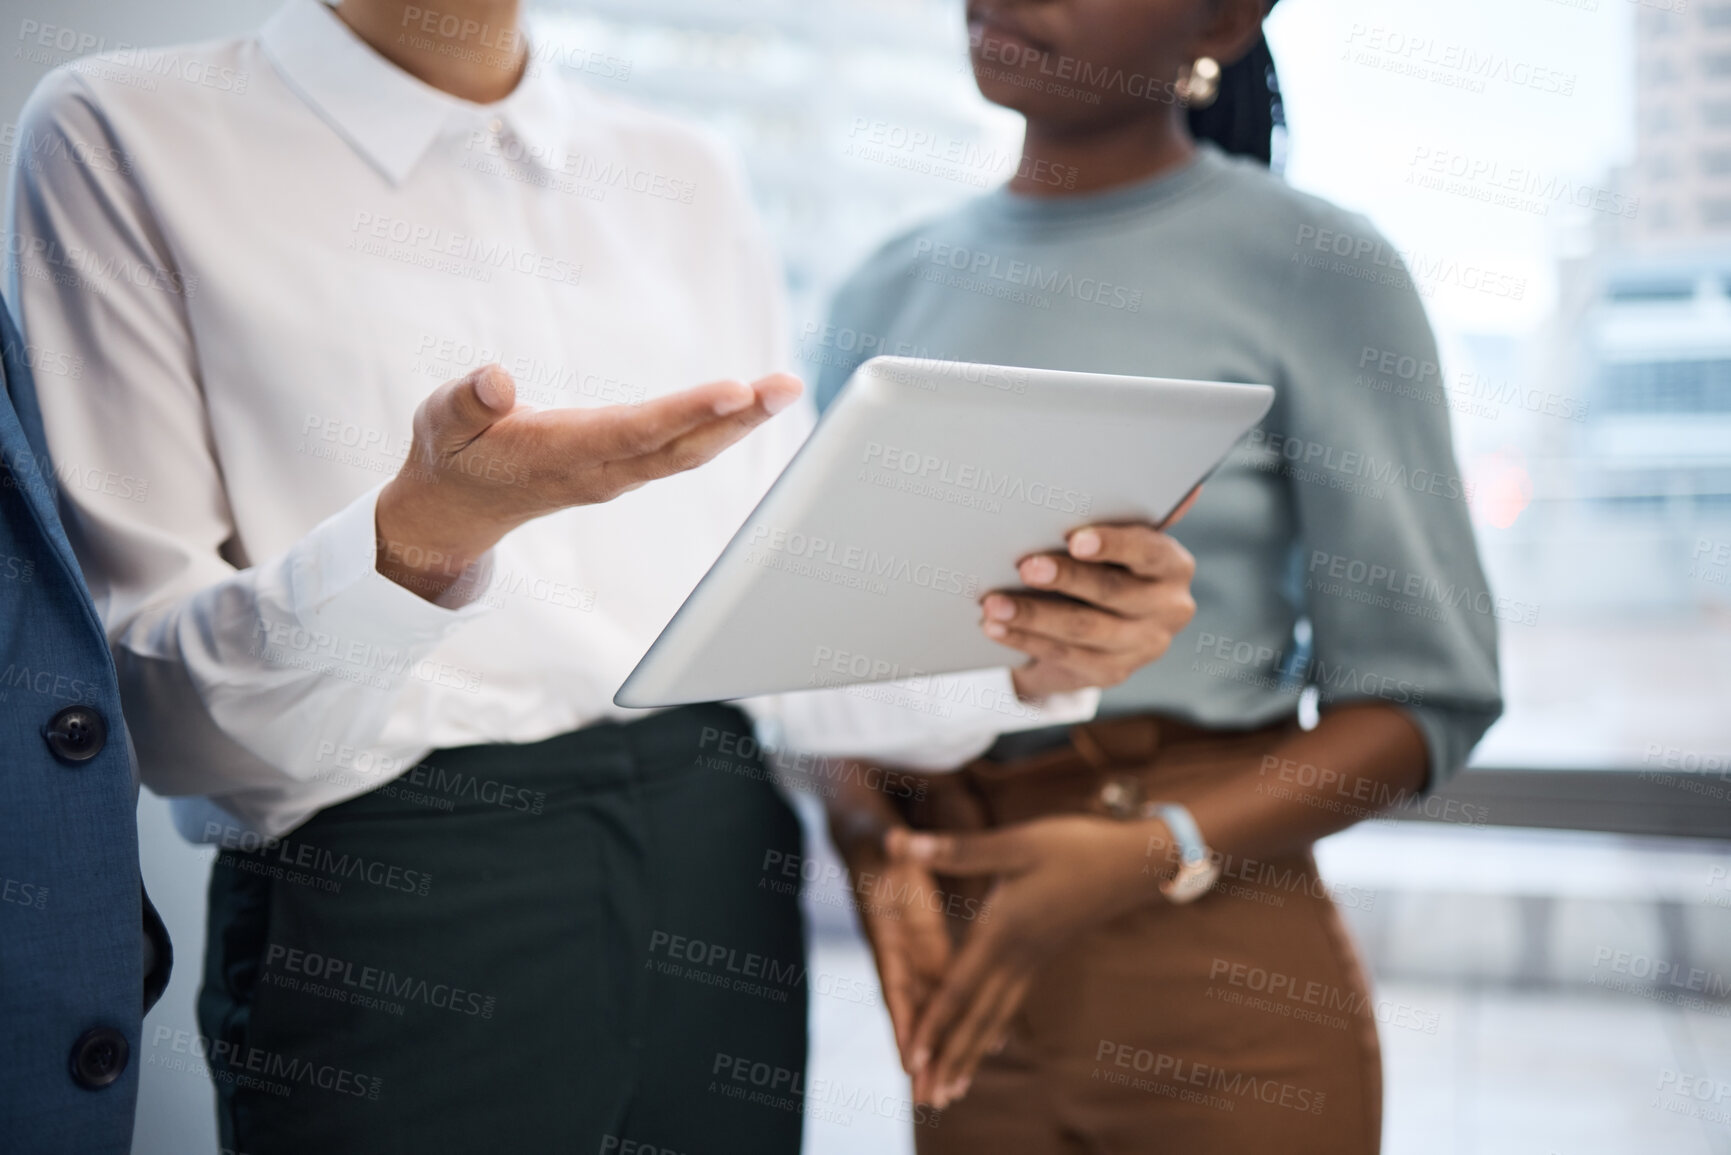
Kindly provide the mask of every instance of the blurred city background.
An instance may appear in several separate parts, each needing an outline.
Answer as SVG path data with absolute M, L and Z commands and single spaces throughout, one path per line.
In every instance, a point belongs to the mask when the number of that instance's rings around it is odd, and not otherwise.
M 1731 4 L 1720 0 L 1283 0 L 1268 24 L 1290 127 L 1278 158 L 1292 184 L 1367 214 L 1403 253 L 1442 342 L 1444 392 L 1493 590 L 1524 610 L 1500 624 L 1508 713 L 1481 745 L 1475 766 L 1531 776 L 1531 796 L 1563 813 L 1583 770 L 1613 776 L 1679 812 L 1726 811 L 1731 797 Z M 1724 841 L 1636 836 L 1612 814 L 1595 833 L 1513 827 L 1493 802 L 1474 823 L 1369 823 L 1318 848 L 1326 877 L 1366 897 L 1347 911 L 1376 975 L 1387 1066 L 1386 1149 L 1393 1155 L 1731 1154 L 1731 856 Z M 587 83 L 707 125 L 741 152 L 786 262 L 797 337 L 822 325 L 829 292 L 892 229 L 999 184 L 1017 161 L 1018 118 L 983 103 L 970 82 L 959 0 L 541 0 L 532 11 L 541 67 L 608 58 Z M 881 1008 L 816 994 L 808 1149 L 817 1153 L 911 1151 L 905 1096 Z M 141 799 L 148 883 L 171 922 L 182 961 L 170 994 L 146 1025 L 191 1029 L 208 852 L 178 842 L 159 799 Z M 275 5 L 259 0 L 182 0 L 136 7 L 113 0 L 61 0 L 54 19 L 115 43 L 152 44 L 251 30 Z M 136 1152 L 214 1151 L 209 1088 L 193 1077 L 146 1068 Z M 808 888 L 817 974 L 870 977 L 870 963 L 834 881 Z M 68 57 L 23 50 L 21 34 L 0 83 L 7 121 L 41 73 Z M 880 121 L 932 143 L 889 153 L 858 147 Z M 31 0 L 4 0 L 21 18 L 47 18 Z M 954 142 L 964 163 L 934 161 Z

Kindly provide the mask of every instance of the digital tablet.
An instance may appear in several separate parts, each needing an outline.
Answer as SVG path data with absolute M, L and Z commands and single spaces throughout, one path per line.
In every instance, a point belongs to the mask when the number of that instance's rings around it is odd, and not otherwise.
M 1082 373 L 879 356 L 860 365 L 806 442 L 617 692 L 620 707 L 660 707 L 1022 664 L 1026 655 L 988 639 L 979 628 L 981 598 L 992 589 L 1020 587 L 1015 564 L 1030 552 L 1063 548 L 1067 532 L 1091 523 L 1162 522 L 1270 407 L 1275 392 L 1267 386 Z

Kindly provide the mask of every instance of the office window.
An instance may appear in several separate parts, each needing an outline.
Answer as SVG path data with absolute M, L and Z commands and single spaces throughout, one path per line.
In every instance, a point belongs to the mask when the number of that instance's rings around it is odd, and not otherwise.
M 1450 401 L 1463 473 L 1477 480 L 1475 512 L 1491 583 L 1510 598 L 1541 607 L 1535 621 L 1502 623 L 1510 709 L 1479 755 L 1500 765 L 1639 767 L 1653 737 L 1639 715 L 1659 692 L 1652 673 L 1680 650 L 1731 655 L 1725 619 L 1695 617 L 1728 591 L 1691 580 L 1674 553 L 1722 530 L 1664 510 L 1672 492 L 1711 490 L 1696 474 L 1667 476 L 1661 456 L 1668 434 L 1610 427 L 1629 420 L 1672 420 L 1687 437 L 1708 437 L 1702 415 L 1722 412 L 1724 350 L 1670 361 L 1601 347 L 1622 323 L 1606 310 L 1694 316 L 1696 272 L 1610 271 L 1636 259 L 1624 238 L 1639 230 L 1697 248 L 1731 223 L 1731 197 L 1698 196 L 1679 214 L 1667 196 L 1639 203 L 1617 173 L 1634 161 L 1642 190 L 1659 191 L 1682 170 L 1674 150 L 1637 157 L 1634 109 L 1677 72 L 1668 45 L 1694 13 L 1640 6 L 1621 60 L 1643 59 L 1612 104 L 1617 58 L 1580 56 L 1596 23 L 1559 8 L 1545 38 L 1508 40 L 1530 63 L 1580 73 L 1571 97 L 1506 84 L 1485 93 L 1340 61 L 1339 48 L 1364 31 L 1297 0 L 1276 9 L 1270 25 L 1292 117 L 1292 182 L 1365 212 L 1437 272 L 1419 283 L 1451 367 Z M 967 72 L 960 9 L 945 0 L 856 0 L 813 6 L 775 0 L 746 0 L 721 8 L 688 0 L 592 0 L 536 13 L 541 33 L 632 61 L 628 79 L 595 82 L 710 124 L 738 144 L 787 260 L 797 335 L 820 330 L 831 291 L 856 261 L 896 228 L 999 184 L 1017 163 L 1018 121 L 980 99 Z M 1639 535 L 1600 541 L 1573 478 L 1614 473 L 1643 479 L 1621 499 L 1649 512 Z M 1705 679 L 1660 695 L 1692 710 L 1691 748 L 1731 750 L 1731 714 Z M 1481 182 L 1426 189 L 1405 180 L 1414 150 L 1449 147 Z M 1666 141 L 1719 176 L 1729 151 L 1697 136 L 1700 120 L 1678 118 Z M 1637 607 L 1668 622 L 1647 640 L 1605 634 L 1609 607 Z M 1565 227 L 1597 236 L 1585 266 L 1565 274 L 1548 257 Z M 1613 668 L 1563 657 L 1595 644 L 1619 655 Z M 1690 60 L 1731 75 L 1731 51 L 1698 49 Z M 1493 46 L 1495 22 L 1457 29 L 1459 42 Z M 1583 276 L 1600 288 L 1552 295 Z M 1723 116 L 1731 102 L 1716 98 L 1700 107 Z M 1552 682 L 1530 681 L 1538 668 L 1555 671 Z
M 1604 368 L 1602 391 L 1604 407 L 1609 412 L 1632 413 L 1731 414 L 1731 358 L 1708 360 L 1649 361 L 1608 365 Z
M 1695 294 L 1695 288 L 1692 282 L 1686 281 L 1615 283 L 1607 289 L 1607 300 L 1617 303 L 1660 302 L 1673 302 L 1690 300 Z

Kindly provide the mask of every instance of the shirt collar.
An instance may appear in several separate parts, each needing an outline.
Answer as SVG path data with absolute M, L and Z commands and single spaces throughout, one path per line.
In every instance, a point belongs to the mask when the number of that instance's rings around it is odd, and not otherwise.
M 486 106 L 465 101 L 425 84 L 388 61 L 359 38 L 322 0 L 291 0 L 274 14 L 260 32 L 260 46 L 284 81 L 363 158 L 395 184 L 400 184 L 440 136 L 451 129 L 508 133 L 524 143 L 521 156 L 554 169 L 563 161 L 570 110 L 554 68 L 535 60 L 533 52 L 518 87 L 504 100 Z

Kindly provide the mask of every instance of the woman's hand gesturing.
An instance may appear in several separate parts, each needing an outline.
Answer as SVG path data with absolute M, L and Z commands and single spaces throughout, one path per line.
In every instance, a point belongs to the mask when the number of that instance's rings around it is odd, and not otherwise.
M 707 384 L 631 406 L 539 410 L 515 403 L 515 384 L 505 370 L 491 364 L 438 388 L 416 410 L 410 453 L 400 473 L 381 491 L 376 508 L 379 573 L 430 600 L 436 600 L 506 533 L 530 520 L 571 506 L 602 503 L 650 481 L 700 466 L 798 398 L 803 386 L 789 375 L 771 375 L 751 385 L 730 381 Z

